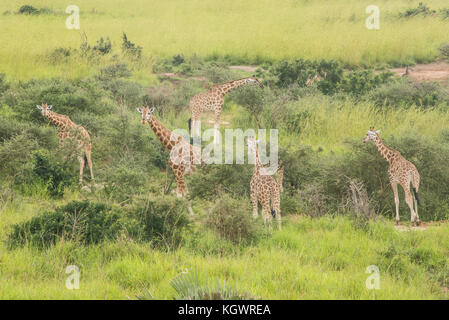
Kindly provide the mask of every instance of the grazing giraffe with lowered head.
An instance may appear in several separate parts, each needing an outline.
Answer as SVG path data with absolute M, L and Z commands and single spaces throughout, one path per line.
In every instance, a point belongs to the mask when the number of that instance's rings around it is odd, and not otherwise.
M 77 143 L 77 157 L 80 163 L 80 173 L 79 184 L 82 185 L 84 168 L 87 159 L 87 161 L 91 176 L 91 182 L 94 183 L 94 177 L 91 156 L 92 145 L 89 134 L 85 128 L 72 122 L 68 116 L 56 113 L 51 110 L 53 106 L 45 104 L 37 105 L 37 108 L 42 111 L 42 115 L 47 118 L 59 128 L 59 144 L 61 147 L 65 139 L 74 139 Z
M 248 148 L 255 154 L 254 171 L 250 184 L 250 194 L 253 210 L 253 217 L 257 219 L 258 213 L 258 204 L 260 201 L 262 208 L 262 216 L 266 224 L 268 220 L 270 229 L 272 228 L 271 224 L 272 216 L 277 219 L 279 229 L 281 229 L 280 194 L 282 190 L 282 186 L 284 170 L 280 162 L 280 167 L 277 172 L 279 177 L 276 180 L 272 175 L 264 174 L 263 170 L 266 169 L 261 164 L 258 151 L 258 141 L 252 137 L 248 137 Z
M 418 171 L 414 165 L 403 157 L 400 152 L 386 146 L 379 136 L 380 130 L 375 131 L 374 128 L 370 128 L 366 136 L 363 140 L 364 144 L 366 142 L 373 141 L 382 157 L 388 161 L 389 165 L 388 173 L 391 185 L 394 193 L 394 197 L 396 213 L 395 222 L 397 226 L 399 222 L 399 201 L 397 184 L 400 184 L 405 192 L 405 200 L 410 209 L 411 215 L 411 224 L 420 225 L 421 223 L 418 214 L 418 203 L 419 205 L 418 193 L 420 181 L 420 176 Z M 411 182 L 413 193 L 413 197 L 410 191 L 410 184 Z
M 239 87 L 246 84 L 257 84 L 262 88 L 264 87 L 260 80 L 255 77 L 247 77 L 212 86 L 212 87 L 209 91 L 195 95 L 189 102 L 189 106 L 192 113 L 192 118 L 191 118 L 193 126 L 192 135 L 194 137 L 198 137 L 201 135 L 200 130 L 200 126 L 201 116 L 204 110 L 214 111 L 215 115 L 214 120 L 214 128 L 215 132 L 214 137 L 214 143 L 217 143 L 217 137 L 220 124 L 220 116 L 224 103 L 224 98 L 226 94 Z M 189 120 L 189 126 L 190 124 L 190 118 Z
M 192 145 L 187 142 L 180 136 L 172 132 L 164 126 L 154 117 L 153 113 L 155 109 L 148 106 L 144 106 L 141 108 L 137 108 L 137 110 L 142 116 L 142 124 L 148 123 L 155 134 L 165 148 L 170 152 L 169 165 L 172 169 L 176 179 L 177 185 L 177 197 L 188 196 L 188 189 L 185 180 L 185 175 L 189 175 L 193 170 L 195 165 L 201 163 L 201 149 Z M 194 215 L 190 200 L 188 200 L 188 208 L 191 218 Z

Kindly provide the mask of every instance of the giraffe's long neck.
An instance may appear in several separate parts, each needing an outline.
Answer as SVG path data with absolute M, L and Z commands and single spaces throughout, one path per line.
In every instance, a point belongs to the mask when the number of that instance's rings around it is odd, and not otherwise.
M 221 85 L 218 88 L 223 96 L 235 89 L 247 83 L 247 79 L 249 78 L 243 78 L 245 79 L 240 79 L 228 82 Z
M 69 128 L 69 127 L 73 125 L 73 123 L 67 116 L 63 115 L 50 111 L 48 111 L 47 116 L 48 119 L 53 123 L 61 129 L 59 130 L 65 130 Z
M 164 126 L 163 127 L 162 123 L 155 118 L 152 114 L 150 118 L 149 124 L 153 131 L 165 148 L 170 152 L 173 147 L 176 141 L 171 141 L 170 139 L 172 135 L 172 132 Z
M 258 149 L 256 145 L 255 150 L 255 160 L 254 167 L 253 176 L 259 176 L 260 174 L 260 168 L 262 168 L 262 164 L 261 164 L 258 152 Z
M 399 152 L 395 150 L 386 146 L 380 138 L 378 135 L 375 143 L 378 150 L 381 155 L 384 159 L 390 163 L 391 163 L 394 157 L 394 156 Z

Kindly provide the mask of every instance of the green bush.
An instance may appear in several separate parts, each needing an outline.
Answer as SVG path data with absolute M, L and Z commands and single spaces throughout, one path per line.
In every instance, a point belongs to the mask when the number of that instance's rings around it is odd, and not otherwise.
M 92 48 L 93 51 L 97 52 L 102 55 L 105 55 L 111 52 L 112 48 L 112 45 L 110 40 L 109 37 L 105 40 L 104 39 L 102 36 Z
M 403 107 L 407 108 L 413 105 L 420 106 L 426 108 L 441 105 L 449 106 L 449 92 L 437 83 L 414 83 L 408 80 L 402 80 L 400 81 L 382 85 L 370 92 L 368 96 L 370 100 L 374 101 L 379 106 Z
M 129 201 L 140 194 L 145 190 L 143 188 L 148 181 L 147 174 L 143 174 L 142 168 L 133 166 L 134 162 L 126 161 L 121 161 L 117 159 L 119 162 L 108 168 L 103 173 L 103 175 L 108 178 L 103 191 L 107 196 L 109 198 L 118 201 L 118 202 Z
M 71 186 L 75 182 L 77 177 L 72 169 L 72 166 L 70 166 L 66 163 L 61 163 L 54 158 L 52 159 L 47 155 L 41 152 L 37 152 L 34 156 L 34 166 L 32 171 L 35 177 L 42 182 L 47 186 L 47 190 L 51 196 L 58 197 L 63 196 L 65 188 Z
M 135 44 L 128 40 L 127 35 L 123 32 L 122 39 L 122 52 L 126 55 L 132 58 L 137 59 L 141 59 L 142 47 Z
M 76 80 L 54 78 L 52 79 L 34 79 L 12 85 L 10 89 L 5 92 L 1 98 L 1 102 L 12 107 L 17 114 L 16 118 L 19 120 L 36 122 L 37 123 L 48 123 L 48 119 L 44 118 L 36 106 L 46 102 L 54 106 L 53 111 L 70 116 L 72 118 L 78 113 L 104 114 L 110 112 L 109 107 L 104 100 L 104 91 L 97 81 L 90 79 L 74 79 Z
M 408 8 L 404 13 L 400 13 L 400 16 L 403 17 L 412 17 L 416 16 L 421 15 L 423 16 L 436 14 L 436 10 L 432 10 L 426 5 L 421 2 L 420 2 L 416 8 Z
M 14 183 L 20 183 L 27 180 L 28 176 L 28 173 L 32 167 L 32 162 L 33 152 L 39 148 L 36 139 L 25 133 L 24 133 L 14 135 L 9 139 L 0 144 L 0 176 L 4 177 L 8 177 L 14 181 Z
M 191 176 L 189 180 L 189 191 L 192 198 L 198 198 L 212 200 L 221 194 L 219 192 L 227 192 L 234 196 L 238 196 L 249 195 L 249 183 L 251 179 L 253 171 L 253 166 L 247 165 L 215 165 L 211 164 L 199 169 L 197 173 Z
M 84 201 L 73 201 L 64 206 L 56 208 L 53 212 L 46 212 L 35 217 L 28 221 L 13 225 L 13 230 L 8 236 L 8 243 L 12 248 L 30 245 L 42 248 L 48 247 L 55 244 L 58 240 L 65 240 L 74 241 L 84 245 L 100 243 L 108 239 L 114 239 L 120 236 L 123 228 L 120 219 L 120 215 L 108 206 L 102 203 L 93 203 L 86 200 Z
M 128 216 L 137 221 L 137 225 L 131 230 L 129 230 L 131 236 L 136 239 L 144 241 L 150 241 L 153 246 L 157 248 L 169 250 L 176 249 L 181 245 L 184 235 L 191 227 L 191 221 L 187 214 L 187 204 L 184 200 L 171 196 L 160 196 L 162 197 L 149 198 L 136 203 L 134 206 L 129 209 Z
M 212 206 L 207 216 L 205 223 L 211 230 L 221 237 L 231 241 L 236 244 L 245 244 L 257 240 L 263 230 L 258 221 L 255 221 L 251 213 L 250 201 L 246 198 L 240 199 L 235 199 L 226 194 L 222 193 Z
M 31 5 L 24 5 L 20 7 L 17 13 L 20 14 L 30 15 L 33 14 L 39 14 L 39 10 Z
M 439 47 L 439 50 L 441 54 L 445 59 L 449 60 L 449 43 L 446 43 L 444 44 Z M 448 11 L 447 15 L 448 15 L 449 18 L 449 9 L 447 9 Z
M 10 86 L 6 81 L 6 75 L 4 73 L 0 73 L 0 96 L 7 90 L 8 90 Z
M 364 94 L 383 83 L 388 82 L 392 74 L 389 72 L 383 72 L 379 74 L 375 74 L 372 70 L 356 70 L 345 72 L 343 68 L 339 62 L 331 60 L 312 61 L 301 59 L 297 59 L 292 61 L 283 60 L 270 67 L 267 74 L 267 81 L 268 83 L 281 88 L 286 88 L 294 84 L 300 87 L 306 87 L 308 80 L 318 76 L 322 79 L 315 84 L 319 91 L 327 95 L 334 94 L 341 91 L 358 96 Z
M 178 295 L 173 299 L 178 300 L 247 300 L 252 298 L 251 296 L 245 293 L 241 293 L 235 290 L 225 283 L 225 281 L 220 281 L 218 278 L 211 282 L 208 278 L 204 283 L 199 275 L 197 270 L 180 273 L 176 278 L 171 280 L 171 284 Z

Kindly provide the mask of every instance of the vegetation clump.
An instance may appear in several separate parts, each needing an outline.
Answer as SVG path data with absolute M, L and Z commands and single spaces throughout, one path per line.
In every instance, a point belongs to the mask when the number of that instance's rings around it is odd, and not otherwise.
M 120 215 L 110 207 L 102 203 L 96 203 L 87 200 L 83 201 L 73 201 L 50 212 L 46 212 L 40 215 L 34 217 L 30 220 L 14 225 L 12 231 L 8 237 L 8 241 L 11 247 L 21 247 L 29 244 L 41 248 L 48 247 L 61 240 L 68 241 L 73 241 L 83 245 L 93 244 L 102 242 L 108 239 L 115 239 L 120 236 L 122 230 L 122 226 L 120 222 Z

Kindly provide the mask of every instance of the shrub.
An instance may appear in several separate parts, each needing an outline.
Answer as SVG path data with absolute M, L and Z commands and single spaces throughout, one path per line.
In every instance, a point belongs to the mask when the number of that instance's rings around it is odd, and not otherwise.
M 249 182 L 251 178 L 253 170 L 253 166 L 231 165 L 215 165 L 211 164 L 204 167 L 198 172 L 190 177 L 189 187 L 189 191 L 192 198 L 213 199 L 220 195 L 220 192 L 224 191 L 230 193 L 234 196 L 241 196 L 249 194 Z
M 420 2 L 416 8 L 411 8 L 407 9 L 404 13 L 400 13 L 400 16 L 403 17 L 411 17 L 421 15 L 425 16 L 427 15 L 431 15 L 436 13 L 436 11 L 431 9 L 421 2 Z
M 24 5 L 20 7 L 17 13 L 20 14 L 30 15 L 33 14 L 39 14 L 39 10 L 31 5 Z
M 183 239 L 183 233 L 190 229 L 191 222 L 186 212 L 187 206 L 185 201 L 172 196 L 162 196 L 141 201 L 129 209 L 129 217 L 137 220 L 137 225 L 134 229 L 130 231 L 132 236 L 137 239 L 145 241 L 150 241 L 153 246 L 157 248 L 164 248 L 168 250 L 175 249 L 180 246 Z
M 142 168 L 134 166 L 132 161 L 126 161 L 128 160 L 121 161 L 117 158 L 118 163 L 108 168 L 103 175 L 107 177 L 107 181 L 105 184 L 104 193 L 111 199 L 121 202 L 130 200 L 143 191 L 143 187 L 148 180 L 146 172 L 142 172 Z
M 19 183 L 25 181 L 28 177 L 27 173 L 31 168 L 33 151 L 38 150 L 38 142 L 32 137 L 25 133 L 21 133 L 12 136 L 10 139 L 4 141 L 0 146 L 0 175 L 10 177 L 15 182 Z
M 4 92 L 9 89 L 10 85 L 6 82 L 5 75 L 4 73 L 0 73 L 0 97 L 3 93 Z
M 295 84 L 300 87 L 306 87 L 309 79 L 313 79 L 316 75 L 321 79 L 317 82 L 316 86 L 322 93 L 327 95 L 334 94 L 340 91 L 352 94 L 357 96 L 365 93 L 379 85 L 388 82 L 392 74 L 389 72 L 383 72 L 379 74 L 375 74 L 372 70 L 358 70 L 350 71 L 345 73 L 340 63 L 333 60 L 329 60 L 313 61 L 301 59 L 291 61 L 280 61 L 269 68 L 267 82 L 279 87 L 285 88 Z
M 52 51 L 47 55 L 47 59 L 50 64 L 53 63 L 61 63 L 66 62 L 69 57 L 70 57 L 72 53 L 72 50 L 73 49 L 60 47 L 61 48 L 57 48 Z
M 129 41 L 125 33 L 123 33 L 122 40 L 122 52 L 126 55 L 133 58 L 138 59 L 142 58 L 141 57 L 142 47 L 139 46 Z
M 26 82 L 20 82 L 14 85 L 2 95 L 2 102 L 7 105 L 13 106 L 13 110 L 17 113 L 17 119 L 39 123 L 48 123 L 48 119 L 44 118 L 36 106 L 46 102 L 54 106 L 54 111 L 71 117 L 78 112 L 87 112 L 93 114 L 100 114 L 104 115 L 108 111 L 108 106 L 104 101 L 104 92 L 98 82 L 91 79 L 64 79 L 54 78 L 52 79 L 33 79 Z
M 71 166 L 67 165 L 67 163 L 61 163 L 55 159 L 52 159 L 47 155 L 41 152 L 36 152 L 34 159 L 34 166 L 32 171 L 35 177 L 41 181 L 47 186 L 47 190 L 51 196 L 63 196 L 64 192 L 64 188 L 69 186 L 73 184 L 76 178 L 74 174 Z
M 30 220 L 14 225 L 12 231 L 8 237 L 8 242 L 11 248 L 22 247 L 26 245 L 32 245 L 40 248 L 44 248 L 53 245 L 59 240 L 65 240 L 74 241 L 85 245 L 99 243 L 109 239 L 114 239 L 118 237 L 122 231 L 122 227 L 119 214 L 103 203 L 92 203 L 87 200 L 83 201 L 73 201 L 64 206 L 59 207 L 51 212 L 46 212 L 35 217 Z
M 391 72 L 383 72 L 379 74 L 375 74 L 372 70 L 357 70 L 349 73 L 346 77 L 342 82 L 340 86 L 342 91 L 356 95 L 354 96 L 359 96 L 367 93 L 374 89 L 380 85 L 388 82 L 392 74 Z M 318 85 L 320 86 L 323 84 L 319 83 Z
M 439 48 L 439 50 L 441 54 L 444 58 L 449 60 L 449 43 L 446 43 L 442 45 Z M 448 10 L 448 18 L 449 16 L 449 8 Z
M 180 54 L 173 56 L 172 60 L 172 64 L 175 66 L 179 66 L 181 64 L 185 62 L 185 60 L 184 55 Z
M 169 282 L 176 291 L 177 295 L 174 299 L 177 300 L 247 300 L 253 298 L 245 293 L 241 293 L 233 289 L 223 281 L 216 279 L 211 282 L 209 278 L 205 283 L 201 280 L 197 270 L 192 271 L 183 272 Z
M 102 36 L 97 42 L 95 46 L 92 47 L 92 50 L 102 55 L 105 55 L 111 52 L 112 48 L 112 45 L 110 40 L 109 37 L 105 40 L 104 39 Z
M 235 102 L 240 105 L 247 109 L 250 114 L 254 116 L 258 128 L 261 128 L 262 124 L 261 115 L 263 108 L 263 103 L 264 93 L 259 87 L 255 86 L 247 86 L 244 88 L 239 88 L 233 93 L 232 97 Z
M 98 77 L 102 80 L 109 81 L 115 78 L 127 78 L 131 76 L 131 72 L 129 69 L 127 64 L 123 63 L 117 62 L 101 69 L 100 70 L 100 77 Z
M 259 237 L 261 229 L 259 224 L 253 218 L 251 214 L 250 201 L 247 199 L 235 199 L 226 194 L 222 193 L 212 206 L 206 218 L 206 225 L 219 236 L 232 242 L 238 244 L 244 244 L 255 240 Z
M 448 19 L 449 17 L 449 8 L 443 8 L 445 9 L 441 9 L 440 12 L 440 13 L 443 18 L 444 19 Z
M 420 106 L 426 108 L 442 104 L 445 105 L 449 105 L 449 93 L 437 83 L 414 83 L 408 80 L 402 80 L 400 81 L 381 85 L 370 93 L 368 96 L 370 100 L 374 101 L 377 106 L 409 107 L 413 105 Z

